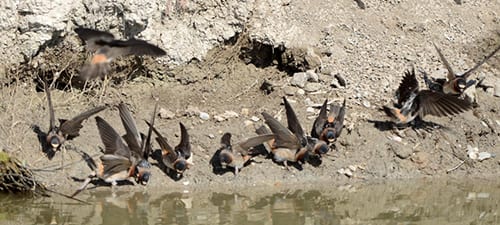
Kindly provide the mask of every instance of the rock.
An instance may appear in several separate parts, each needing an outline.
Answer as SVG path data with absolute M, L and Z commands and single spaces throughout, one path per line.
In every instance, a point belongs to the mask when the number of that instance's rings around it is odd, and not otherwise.
M 315 109 L 312 107 L 307 107 L 306 110 L 307 113 L 315 113 Z
M 260 118 L 256 116 L 253 116 L 249 119 L 254 122 L 258 122 L 260 119 Z
M 288 96 L 292 96 L 295 95 L 296 91 L 298 88 L 290 86 L 285 86 L 283 89 L 284 94 Z
M 351 170 L 347 168 L 347 169 L 342 168 L 337 171 L 339 174 L 342 174 L 350 178 L 354 175 L 353 174 Z
M 209 120 L 210 118 L 209 114 L 205 112 L 199 112 L 199 118 L 203 120 Z
M 493 95 L 496 97 L 500 97 L 500 80 L 496 80 L 498 81 L 495 83 Z
M 345 80 L 341 75 L 337 73 L 337 74 L 334 75 L 334 76 L 337 80 L 340 85 L 340 86 L 344 87 L 346 86 L 346 82 Z
M 367 100 L 363 100 L 362 104 L 363 104 L 364 107 L 369 108 L 370 108 L 371 105 L 369 101 Z
M 307 83 L 304 88 L 304 91 L 309 92 L 315 92 L 321 89 L 322 85 L 319 83 Z
M 242 108 L 240 114 L 243 116 L 248 116 L 249 115 L 249 111 L 251 111 L 247 108 Z
M 305 105 L 308 106 L 314 106 L 314 102 L 309 98 L 306 98 L 304 101 Z
M 210 139 L 214 139 L 215 137 L 215 135 L 210 133 L 207 135 Z
M 225 119 L 234 118 L 238 118 L 239 116 L 239 114 L 234 111 L 228 110 L 229 111 L 225 111 L 222 115 L 222 117 L 227 118 Z
M 390 147 L 397 157 L 398 157 L 402 159 L 406 159 L 410 157 L 413 153 L 413 149 L 407 146 L 400 144 L 396 144 L 393 142 L 394 143 L 390 143 Z
M 336 78 L 333 78 L 330 83 L 330 86 L 334 88 L 340 88 L 342 87 Z
M 304 95 L 305 93 L 305 91 L 304 90 L 299 88 L 296 93 L 298 94 L 296 95 Z
M 356 172 L 357 168 L 357 166 L 351 165 L 348 166 L 349 170 L 351 170 L 352 172 Z
M 302 88 L 306 85 L 307 79 L 307 74 L 304 72 L 298 72 L 294 74 L 291 81 L 291 85 L 296 86 Z
M 189 117 L 193 116 L 201 114 L 200 113 L 200 111 L 198 107 L 192 106 L 188 106 L 188 107 L 185 112 L 186 117 L 187 116 L 191 116 Z
M 306 73 L 307 77 L 307 81 L 314 82 L 319 82 L 319 78 L 318 74 L 315 73 L 314 70 L 307 70 Z
M 244 122 L 244 126 L 246 127 L 250 127 L 255 123 L 253 121 L 249 120 L 245 120 Z
M 158 116 L 163 119 L 171 119 L 175 118 L 175 113 L 171 112 L 171 111 L 164 108 L 160 108 L 158 112 Z
M 227 119 L 223 117 L 218 115 L 215 115 L 214 118 L 216 121 L 217 122 L 221 122 L 226 120 Z
M 322 66 L 322 62 L 321 58 L 319 54 L 315 52 L 314 48 L 310 47 L 308 47 L 306 51 L 305 60 L 307 63 L 309 68 L 312 69 L 319 68 Z
M 495 154 L 494 154 L 487 152 L 480 152 L 478 155 L 478 161 L 482 161 L 487 159 L 495 157 Z

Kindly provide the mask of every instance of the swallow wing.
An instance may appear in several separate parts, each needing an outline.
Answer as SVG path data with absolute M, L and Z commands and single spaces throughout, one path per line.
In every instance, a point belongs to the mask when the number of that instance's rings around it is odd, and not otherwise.
M 270 128 L 272 132 L 275 136 L 275 141 L 274 143 L 276 147 L 280 147 L 287 148 L 294 150 L 301 148 L 301 144 L 297 137 L 297 136 L 266 112 L 263 112 L 262 114 L 265 120 L 265 122 Z
M 44 84 L 44 89 L 46 93 L 48 105 L 49 111 L 50 122 L 50 126 L 49 130 L 53 130 L 55 127 L 55 115 L 52 103 L 51 96 L 49 88 L 49 86 L 45 77 L 43 78 Z
M 157 129 L 148 122 L 146 120 L 147 125 L 152 128 L 153 132 L 155 133 L 157 137 L 156 140 L 162 150 L 162 155 L 165 156 L 165 155 L 174 161 L 177 159 L 177 154 L 172 147 L 168 144 L 167 139 L 162 136 Z
M 483 64 L 487 61 L 500 50 L 500 44 L 495 50 L 485 57 L 482 61 L 478 62 L 475 66 L 467 71 L 460 76 L 462 76 L 466 79 L 476 70 Z
M 96 120 L 96 121 L 99 133 L 102 141 L 105 147 L 105 149 L 104 153 L 106 154 L 117 155 L 122 156 L 126 158 L 130 158 L 130 151 L 128 147 L 124 144 L 120 136 L 105 120 L 98 116 L 97 115 Z
M 126 131 L 124 138 L 131 151 L 133 151 L 135 156 L 135 154 L 142 157 L 143 154 L 142 149 L 142 139 L 137 129 L 136 123 L 131 113 L 128 108 L 124 103 L 120 103 L 118 106 L 120 117 L 122 121 L 124 127 Z
M 336 112 L 335 116 L 334 125 L 335 133 L 337 137 L 340 136 L 341 132 L 343 128 L 343 124 L 345 115 L 346 107 L 346 99 L 344 99 L 342 107 L 334 106 L 332 111 L 334 111 Z
M 248 155 L 248 150 L 253 147 L 260 145 L 266 142 L 275 138 L 276 137 L 272 134 L 267 134 L 265 135 L 261 135 L 254 137 L 249 138 L 238 143 L 237 146 L 238 146 L 237 150 L 243 155 Z
M 74 31 L 78 34 L 79 38 L 86 44 L 87 49 L 93 52 L 97 51 L 102 46 L 112 42 L 114 40 L 114 36 L 110 33 L 87 28 L 76 28 Z
M 227 132 L 221 137 L 221 141 L 220 141 L 222 149 L 223 148 L 230 148 L 231 146 L 231 137 L 232 137 L 231 133 Z
M 166 54 L 164 50 L 155 45 L 149 43 L 143 40 L 135 39 L 128 39 L 130 40 L 123 41 L 119 40 L 115 40 L 109 44 L 110 48 L 106 55 L 110 58 L 116 58 L 121 56 L 134 55 L 142 56 L 143 55 L 158 56 L 162 56 Z
M 459 98 L 455 96 L 438 92 L 427 90 L 422 90 L 417 96 L 421 109 L 419 112 L 422 117 L 428 114 L 436 116 L 449 116 L 461 113 L 470 109 L 472 104 L 465 100 Z
M 323 104 L 321 108 L 318 116 L 315 120 L 311 131 L 311 136 L 316 138 L 320 138 L 319 137 L 324 128 L 325 124 L 327 121 L 327 113 L 328 99 L 326 99 Z
M 154 126 L 155 119 L 158 106 L 158 102 L 156 102 L 155 105 L 153 112 L 152 117 L 150 121 L 151 126 L 149 126 L 148 132 L 146 136 L 141 138 L 143 141 L 141 148 L 143 153 L 144 153 L 144 159 L 147 159 L 152 151 L 151 142 L 152 131 L 152 127 Z
M 83 126 L 82 127 L 82 122 L 87 119 L 91 116 L 105 109 L 107 107 L 105 106 L 99 106 L 84 112 L 76 116 L 70 120 L 67 120 L 61 123 L 60 130 L 63 134 L 68 136 L 68 138 L 70 138 L 78 136 L 80 130 Z
M 288 128 L 292 133 L 294 133 L 301 142 L 302 143 L 306 143 L 305 139 L 305 135 L 303 130 L 297 117 L 293 109 L 285 97 L 283 97 L 285 108 L 287 118 Z
M 442 63 L 443 63 L 447 70 L 448 72 L 448 76 L 447 74 L 448 81 L 455 79 L 456 74 L 454 73 L 452 68 L 451 67 L 449 63 L 444 56 L 441 51 L 437 46 L 437 45 L 433 43 L 436 50 L 439 56 Z
M 179 144 L 175 147 L 175 151 L 181 153 L 182 157 L 186 158 L 184 159 L 189 159 L 191 156 L 191 147 L 189 139 L 189 135 L 185 126 L 181 123 L 179 123 L 181 132 L 181 139 Z
M 418 91 L 418 81 L 417 81 L 414 68 L 413 67 L 411 71 L 409 70 L 405 71 L 405 74 L 402 81 L 399 86 L 397 91 L 398 95 L 398 104 L 401 105 L 409 99 L 412 94 Z
M 128 158 L 121 156 L 109 154 L 106 154 L 102 156 L 101 155 L 100 159 L 103 165 L 104 169 L 103 173 L 105 178 L 106 177 L 125 171 L 129 171 L 129 170 L 132 165 L 132 163 Z

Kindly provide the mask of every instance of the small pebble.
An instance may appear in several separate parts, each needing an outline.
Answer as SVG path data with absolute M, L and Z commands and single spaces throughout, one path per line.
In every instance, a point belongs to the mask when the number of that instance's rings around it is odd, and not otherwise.
M 284 94 L 290 96 L 291 96 L 295 95 L 296 91 L 297 88 L 295 87 L 289 86 L 285 86 L 283 89 Z
M 260 118 L 256 116 L 253 116 L 249 119 L 254 122 L 258 122 L 260 119 Z
M 319 83 L 306 83 L 304 87 L 304 91 L 309 92 L 315 92 L 321 89 L 322 85 Z
M 349 165 L 348 167 L 350 171 L 351 170 L 352 172 L 356 172 L 357 168 L 357 167 L 353 165 Z
M 365 100 L 363 100 L 362 105 L 363 103 L 363 106 L 367 107 L 365 108 L 370 108 L 371 105 L 369 101 Z
M 205 120 L 209 120 L 210 118 L 209 114 L 205 112 L 200 112 L 199 115 L 200 119 Z
M 245 120 L 244 123 L 245 126 L 248 127 L 252 126 L 254 123 L 253 121 L 249 120 Z
M 211 139 L 214 139 L 215 137 L 215 135 L 210 133 L 211 134 L 206 135 Z
M 200 114 L 200 111 L 198 107 L 192 106 L 188 106 L 185 112 L 186 115 L 189 116 L 194 116 Z
M 493 95 L 496 97 L 500 97 L 500 81 L 497 81 L 495 84 L 494 88 L 494 92 Z
M 296 95 L 304 95 L 305 93 L 305 91 L 304 90 L 299 88 L 296 93 L 298 94 Z
M 306 110 L 307 113 L 315 113 L 315 109 L 312 107 L 307 107 Z

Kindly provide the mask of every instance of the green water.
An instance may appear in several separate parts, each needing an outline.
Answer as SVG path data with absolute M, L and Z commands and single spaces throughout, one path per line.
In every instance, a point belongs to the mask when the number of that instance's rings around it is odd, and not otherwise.
M 121 186 L 114 197 L 108 188 L 93 189 L 79 197 L 92 204 L 86 205 L 61 197 L 30 199 L 8 196 L 0 196 L 2 206 L 0 210 L 0 224 L 167 224 L 340 224 L 485 224 L 500 224 L 500 182 L 484 181 L 441 181 L 433 180 L 403 181 L 379 184 L 357 184 L 344 186 L 322 185 L 314 190 L 306 190 L 296 187 L 287 189 L 282 187 L 278 188 L 273 187 L 256 189 L 246 189 L 237 193 L 231 192 L 208 192 L 200 191 L 185 193 L 171 193 L 167 194 L 157 193 L 125 192 L 126 187 Z

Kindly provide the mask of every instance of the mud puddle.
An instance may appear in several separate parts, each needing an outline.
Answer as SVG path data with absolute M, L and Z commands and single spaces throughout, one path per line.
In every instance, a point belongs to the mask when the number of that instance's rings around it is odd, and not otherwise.
M 26 199 L 10 196 L 2 196 L 3 207 L 0 213 L 0 224 L 214 224 L 498 224 L 500 220 L 497 207 L 500 201 L 500 183 L 484 180 L 459 181 L 455 180 L 443 181 L 434 178 L 420 180 L 394 181 L 375 184 L 358 184 L 339 186 L 332 184 L 317 185 L 318 189 L 284 188 L 254 188 L 233 192 L 202 191 L 161 193 L 162 191 L 148 192 L 125 192 L 117 191 L 113 195 L 107 187 L 92 191 L 80 197 L 90 204 L 84 204 L 60 197 L 32 199 Z

